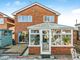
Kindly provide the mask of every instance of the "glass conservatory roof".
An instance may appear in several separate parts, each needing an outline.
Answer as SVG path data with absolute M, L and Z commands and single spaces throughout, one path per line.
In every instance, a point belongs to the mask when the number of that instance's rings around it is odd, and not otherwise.
M 26 28 L 31 29 L 74 29 L 74 28 L 70 26 L 62 25 L 54 23 L 40 23 L 42 24 L 33 25 Z

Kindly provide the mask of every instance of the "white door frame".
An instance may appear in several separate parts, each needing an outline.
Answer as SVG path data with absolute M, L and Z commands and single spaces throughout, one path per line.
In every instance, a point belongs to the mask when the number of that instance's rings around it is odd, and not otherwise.
M 40 53 L 43 54 L 51 54 L 51 29 L 41 29 L 40 32 L 40 47 L 41 45 L 40 49 Z M 43 42 L 42 43 L 43 39 L 42 36 L 43 38 L 42 31 L 44 31 L 45 30 L 49 30 L 49 51 L 47 52 L 43 52 L 42 49 L 42 44 Z

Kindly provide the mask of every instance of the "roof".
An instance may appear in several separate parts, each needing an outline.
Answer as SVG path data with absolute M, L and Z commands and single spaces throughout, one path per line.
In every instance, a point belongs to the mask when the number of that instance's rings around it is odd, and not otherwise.
M 36 5 L 40 6 L 52 12 L 56 13 L 56 15 L 60 15 L 60 13 L 54 10 L 43 5 L 39 3 L 36 3 L 36 2 L 32 4 L 20 9 L 21 10 L 18 10 L 12 13 L 12 15 L 15 15 L 20 12 L 33 6 Z
M 0 14 L 4 16 L 5 17 L 9 17 L 9 16 L 1 12 L 0 13 Z
M 54 23 L 42 23 L 40 24 L 39 24 L 27 27 L 29 29 L 74 29 L 74 27 L 63 25 L 58 24 Z
M 1 16 L 2 14 L 4 18 L 5 17 L 12 19 L 10 20 L 14 20 L 14 19 L 5 14 L 1 12 L 0 11 Z

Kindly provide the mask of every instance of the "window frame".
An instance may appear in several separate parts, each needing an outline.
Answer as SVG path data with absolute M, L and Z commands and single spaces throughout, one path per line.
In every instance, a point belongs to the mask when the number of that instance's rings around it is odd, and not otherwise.
M 54 15 L 47 16 L 49 15 L 44 15 L 46 16 L 43 16 L 43 22 L 55 22 L 55 16 Z M 53 20 L 52 21 L 48 21 L 44 20 L 47 19 L 45 17 L 52 17 L 53 16 Z
M 24 15 L 22 16 L 18 16 L 17 20 L 19 21 L 17 22 L 22 22 L 23 23 L 28 22 L 32 22 L 32 16 L 30 15 Z M 26 19 L 23 17 L 28 17 Z M 21 19 L 21 20 L 20 21 L 20 19 Z
M 71 43 L 71 38 L 70 38 L 70 45 L 61 44 L 61 45 L 53 45 L 52 43 L 51 44 L 52 47 L 70 47 L 70 46 L 73 46 L 73 44 Z M 71 30 L 70 30 L 70 33 L 66 33 L 64 34 L 64 33 L 62 33 L 64 31 L 61 29 L 61 33 L 58 33 L 53 35 L 60 35 L 62 40 L 62 37 L 64 35 L 66 36 L 66 35 L 71 35 Z M 52 39 L 51 39 L 51 42 L 52 42 Z M 52 32 L 51 35 L 52 35 Z M 72 37 L 72 36 L 71 36 Z
M 30 29 L 29 31 L 29 38 L 31 38 L 31 35 L 39 35 L 40 38 L 40 32 L 40 31 L 39 29 L 39 33 L 32 33 Z M 40 39 L 39 40 L 39 45 L 31 45 L 31 39 L 29 39 L 29 46 L 35 47 L 33 46 L 37 47 L 40 47 Z

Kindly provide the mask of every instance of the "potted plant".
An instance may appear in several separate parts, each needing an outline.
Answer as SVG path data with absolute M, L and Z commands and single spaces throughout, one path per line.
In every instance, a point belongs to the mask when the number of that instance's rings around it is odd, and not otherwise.
M 69 45 L 70 43 L 70 37 L 66 36 L 67 37 L 63 37 L 63 41 L 65 45 Z

